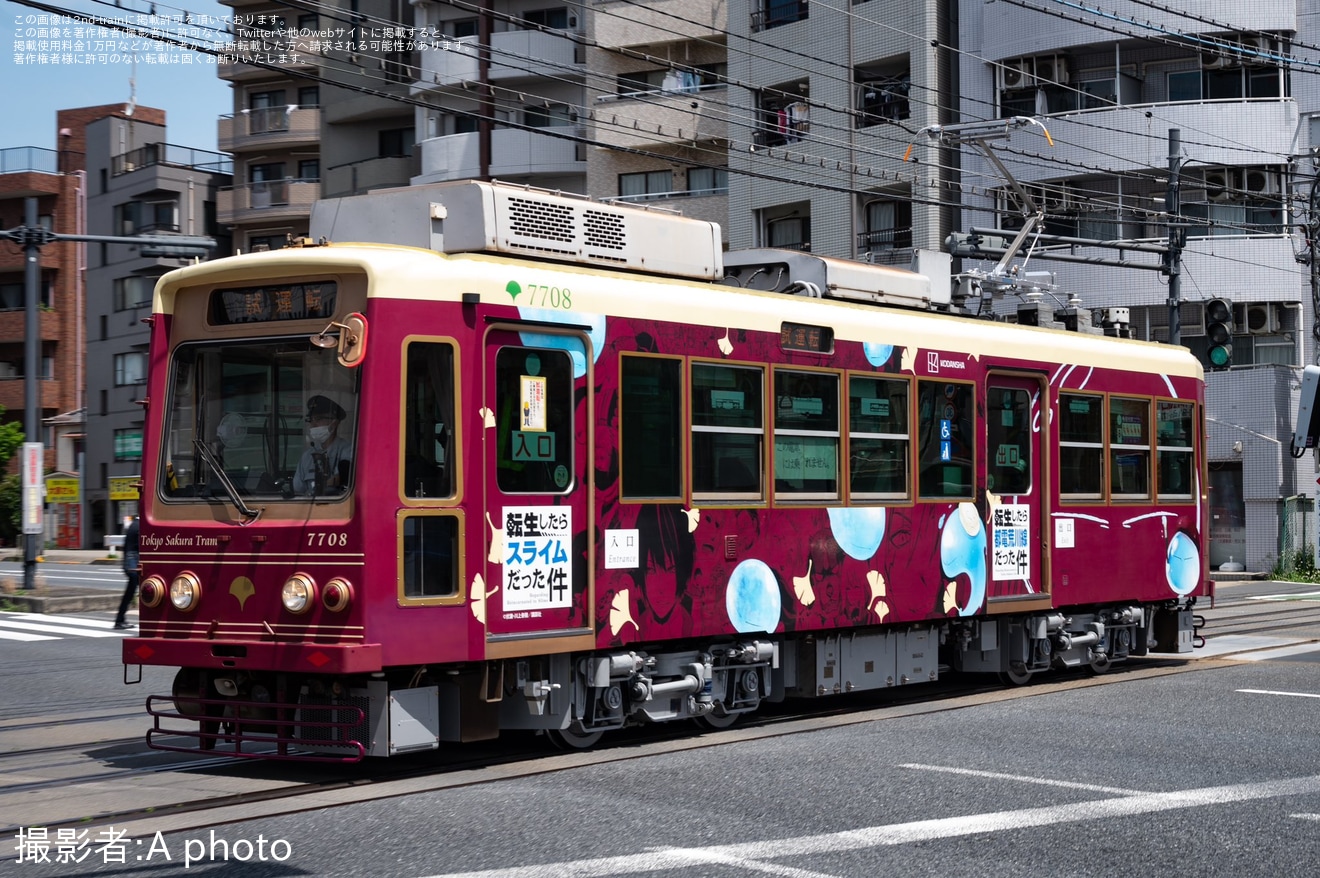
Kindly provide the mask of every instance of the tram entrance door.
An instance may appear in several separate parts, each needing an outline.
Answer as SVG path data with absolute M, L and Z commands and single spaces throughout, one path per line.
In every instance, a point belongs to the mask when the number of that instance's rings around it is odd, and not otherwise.
M 559 334 L 539 323 L 533 331 L 523 331 L 517 326 L 491 328 L 486 336 L 483 393 L 484 494 L 488 536 L 485 563 L 487 654 L 490 658 L 589 647 L 591 643 L 593 602 L 588 555 L 590 551 L 588 427 L 587 396 L 575 394 L 574 387 L 584 370 L 589 387 L 591 358 L 585 336 L 569 329 Z
M 1042 380 L 1038 377 L 1014 374 L 991 374 L 987 379 L 985 400 L 987 471 L 986 487 L 989 510 L 989 567 L 988 602 L 1011 603 L 1016 610 L 1021 603 L 1047 595 L 1049 584 L 1045 546 L 1045 491 L 1042 435 L 1048 427 L 1048 410 L 1044 403 Z

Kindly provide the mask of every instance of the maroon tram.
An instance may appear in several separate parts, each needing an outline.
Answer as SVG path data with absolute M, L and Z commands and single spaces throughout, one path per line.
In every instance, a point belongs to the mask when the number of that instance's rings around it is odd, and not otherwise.
M 123 643 L 124 664 L 177 667 L 172 693 L 148 698 L 150 746 L 252 757 L 354 760 L 497 736 L 501 729 L 539 729 L 566 746 L 588 746 L 612 728 L 687 718 L 722 727 L 767 701 L 929 682 L 948 670 L 996 673 L 1017 684 L 1050 667 L 1105 668 L 1132 655 L 1192 649 L 1194 602 L 1207 591 L 1202 369 L 1183 348 L 951 315 L 946 292 L 922 274 L 774 250 L 722 255 L 717 226 L 673 215 L 491 183 L 401 189 L 318 204 L 312 232 L 368 244 L 312 243 L 190 266 L 164 276 L 154 297 L 143 471 L 141 632 Z

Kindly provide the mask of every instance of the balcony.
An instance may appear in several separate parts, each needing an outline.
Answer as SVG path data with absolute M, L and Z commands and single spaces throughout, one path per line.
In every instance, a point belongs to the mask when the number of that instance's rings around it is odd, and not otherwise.
M 593 21 L 594 37 L 600 47 L 655 46 L 685 40 L 698 39 L 723 41 L 728 29 L 727 4 L 704 2 L 700 0 L 657 0 L 641 5 L 625 0 L 602 0 L 594 5 L 596 12 Z
M 585 71 L 585 49 L 563 32 L 546 32 L 518 30 L 492 34 L 492 61 L 488 77 L 492 83 L 508 84 L 517 80 L 533 80 L 548 77 L 562 78 L 573 66 Z M 436 47 L 437 51 L 418 52 L 421 65 L 420 81 L 424 89 L 445 89 L 460 88 L 478 80 L 478 52 L 475 36 L 446 40 Z M 501 59 L 515 59 L 506 64 Z
M 377 189 L 408 186 L 411 178 L 416 174 L 420 163 L 410 156 L 397 157 L 378 157 L 327 168 L 323 174 L 322 187 L 325 199 L 360 194 Z
M 221 188 L 217 196 L 217 220 L 224 225 L 240 225 L 254 222 L 295 220 L 309 216 L 312 205 L 320 196 L 320 181 L 293 179 L 249 183 Z
M 321 115 L 320 108 L 304 108 L 294 106 L 244 110 L 238 114 L 222 116 L 219 121 L 218 142 L 222 151 L 239 153 L 268 148 L 311 146 L 319 144 Z
M 713 84 L 696 90 L 676 93 L 657 90 L 621 96 L 607 95 L 598 98 L 594 115 L 595 123 L 594 138 L 603 145 L 615 147 L 636 147 L 666 145 L 728 138 L 728 128 L 725 109 L 717 104 L 726 101 L 724 84 Z M 708 93 L 717 89 L 720 95 L 713 96 Z
M 492 133 L 490 176 L 498 178 L 510 179 L 542 175 L 586 174 L 585 149 L 576 141 L 532 131 L 509 129 L 495 129 Z M 478 133 L 465 133 L 428 139 L 418 144 L 421 150 L 420 176 L 412 180 L 413 185 L 473 178 L 480 176 Z M 569 127 L 561 130 L 582 137 L 584 133 L 580 127 Z

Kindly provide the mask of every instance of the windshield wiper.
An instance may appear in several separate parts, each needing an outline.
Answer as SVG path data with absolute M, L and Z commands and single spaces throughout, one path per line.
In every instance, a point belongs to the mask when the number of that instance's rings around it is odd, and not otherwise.
M 225 472 L 223 466 L 208 446 L 201 439 L 195 438 L 192 443 L 215 474 L 238 511 L 248 519 L 242 525 L 252 524 L 261 514 L 261 510 L 253 510 L 247 506 L 239 494 L 235 486 Z

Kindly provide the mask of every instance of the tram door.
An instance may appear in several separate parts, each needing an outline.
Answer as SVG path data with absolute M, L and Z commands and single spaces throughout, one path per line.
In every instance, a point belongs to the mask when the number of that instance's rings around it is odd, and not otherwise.
M 584 376 L 591 387 L 589 347 L 579 333 L 556 334 L 540 325 L 530 330 L 492 328 L 486 336 L 482 399 L 486 531 L 487 537 L 484 580 L 488 657 L 580 647 L 562 639 L 590 635 L 593 607 L 587 554 L 590 546 L 587 395 L 575 393 L 575 384 Z M 543 636 L 557 639 L 555 645 L 536 644 Z
M 986 490 L 990 501 L 989 532 L 990 563 L 988 599 L 1017 602 L 1044 594 L 1048 589 L 1044 531 L 1046 508 L 1042 446 L 1043 431 L 1047 428 L 1048 409 L 1043 404 L 1041 381 L 1035 377 L 993 374 L 987 378 L 985 402 L 987 470 Z

